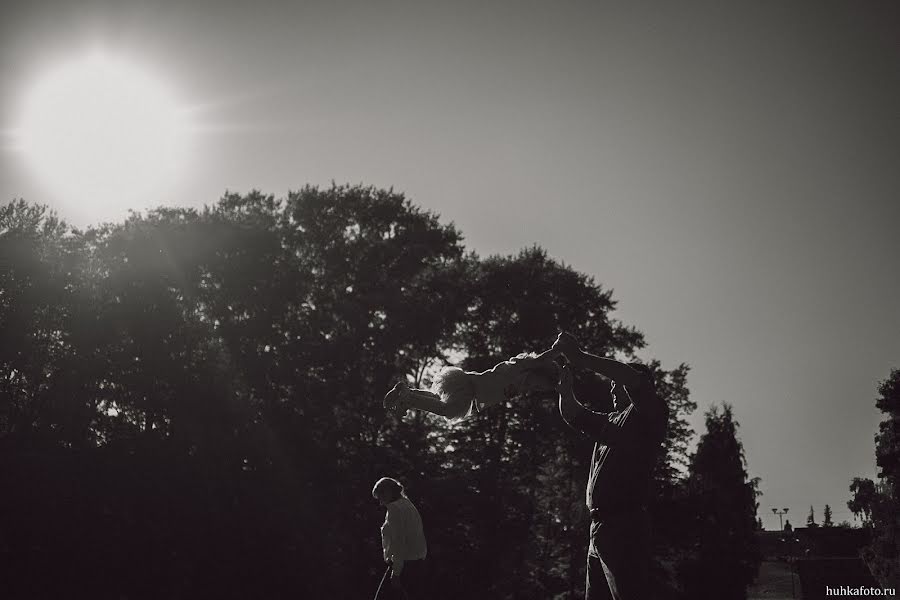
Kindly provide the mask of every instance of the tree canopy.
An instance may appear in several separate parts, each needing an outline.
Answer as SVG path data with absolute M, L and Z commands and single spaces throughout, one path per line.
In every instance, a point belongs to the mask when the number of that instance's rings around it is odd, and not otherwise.
M 380 575 L 378 526 L 382 515 L 368 492 L 378 476 L 400 477 L 424 516 L 437 598 L 575 598 L 582 590 L 587 517 L 582 501 L 591 444 L 562 428 L 552 394 L 525 396 L 454 426 L 425 413 L 398 418 L 383 411 L 381 397 L 399 377 L 425 383 L 445 363 L 481 370 L 520 352 L 545 350 L 560 329 L 571 331 L 595 354 L 628 358 L 645 346 L 641 332 L 612 318 L 616 303 L 609 290 L 534 246 L 511 256 L 480 257 L 464 248 L 462 233 L 392 190 L 336 185 L 326 188 L 306 187 L 281 199 L 258 192 L 228 195 L 204 209 L 162 208 L 84 230 L 73 229 L 45 208 L 16 200 L 0 210 L 0 460 L 0 553 L 10 569 L 10 597 L 57 596 L 75 589 L 91 590 L 95 597 L 353 597 L 372 593 Z M 671 407 L 666 452 L 657 469 L 657 512 L 669 511 L 685 480 L 691 431 L 686 418 L 697 407 L 688 397 L 686 364 L 667 370 L 652 360 L 660 391 Z M 607 384 L 586 374 L 576 381 L 578 395 L 600 411 L 609 403 Z
M 867 478 L 854 478 L 850 486 L 852 498 L 847 505 L 857 518 L 861 518 L 864 524 L 874 530 L 871 544 L 862 553 L 874 575 L 883 585 L 895 587 L 900 583 L 900 369 L 892 369 L 890 375 L 879 383 L 876 407 L 885 414 L 875 438 L 875 455 L 879 480 L 875 482 Z

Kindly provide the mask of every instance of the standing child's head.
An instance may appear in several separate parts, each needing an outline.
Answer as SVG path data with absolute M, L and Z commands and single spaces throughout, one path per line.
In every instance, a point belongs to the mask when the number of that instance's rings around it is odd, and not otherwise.
M 404 490 L 403 486 L 395 479 L 387 477 L 383 477 L 377 481 L 372 490 L 372 496 L 383 506 L 397 500 L 403 496 Z

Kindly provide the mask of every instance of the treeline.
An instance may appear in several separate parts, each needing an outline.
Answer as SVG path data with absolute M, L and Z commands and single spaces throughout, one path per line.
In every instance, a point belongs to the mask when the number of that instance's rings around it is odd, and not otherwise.
M 900 369 L 892 369 L 888 377 L 879 383 L 875 404 L 884 417 L 875 436 L 875 456 L 878 469 L 878 482 L 868 478 L 854 478 L 850 486 L 851 498 L 847 506 L 871 533 L 872 541 L 861 553 L 872 573 L 882 586 L 896 588 L 900 585 Z
M 553 397 L 527 397 L 452 426 L 423 413 L 397 419 L 381 409 L 382 394 L 401 376 L 426 384 L 434 369 L 449 362 L 479 371 L 522 351 L 545 349 L 563 328 L 596 353 L 629 357 L 645 345 L 641 332 L 610 317 L 615 305 L 611 292 L 533 246 L 514 256 L 481 258 L 465 249 L 460 231 L 391 191 L 354 185 L 323 188 L 307 187 L 280 200 L 260 193 L 230 194 L 205 209 L 163 208 L 116 223 L 75 230 L 42 207 L 14 201 L 0 210 L 0 561 L 6 597 L 177 598 L 351 598 L 371 596 L 381 574 L 379 528 L 383 513 L 369 494 L 375 479 L 386 474 L 401 478 L 424 516 L 434 599 L 577 598 L 583 591 L 587 520 L 583 494 L 591 442 L 573 435 L 560 422 Z M 653 362 L 661 393 L 670 405 L 670 428 L 657 478 L 655 583 L 660 597 L 740 597 L 759 563 L 750 542 L 755 515 L 755 482 L 749 481 L 730 408 L 711 411 L 697 454 L 689 455 L 691 402 L 684 363 L 669 371 Z M 595 377 L 581 376 L 575 391 L 596 410 L 608 409 L 607 384 Z M 720 579 L 727 592 L 709 592 Z

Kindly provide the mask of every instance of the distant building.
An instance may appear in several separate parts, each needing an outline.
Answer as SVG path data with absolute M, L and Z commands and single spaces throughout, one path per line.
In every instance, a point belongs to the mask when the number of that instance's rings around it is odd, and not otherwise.
M 765 560 L 776 560 L 789 561 L 798 577 L 804 600 L 812 600 L 825 597 L 826 586 L 837 589 L 841 586 L 850 587 L 877 587 L 878 585 L 860 556 L 860 550 L 870 542 L 871 531 L 865 528 L 831 527 L 799 527 L 789 531 L 786 526 L 784 531 L 758 531 L 759 544 Z
M 789 556 L 802 556 L 838 558 L 858 558 L 862 547 L 870 542 L 870 530 L 863 528 L 850 528 L 837 526 L 826 528 L 819 527 L 813 528 L 800 527 L 788 529 L 787 523 L 784 531 L 758 531 L 758 539 L 763 556 L 768 560 L 779 559 Z

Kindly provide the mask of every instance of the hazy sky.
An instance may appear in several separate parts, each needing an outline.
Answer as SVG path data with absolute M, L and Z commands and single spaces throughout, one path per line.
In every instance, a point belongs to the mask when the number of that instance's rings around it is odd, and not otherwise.
M 819 519 L 827 502 L 837 522 L 848 518 L 849 481 L 855 475 L 875 475 L 873 434 L 881 417 L 874 407 L 877 383 L 900 365 L 900 58 L 900 4 L 890 1 L 606 2 L 182 2 L 4 2 L 0 33 L 0 201 L 18 198 L 49 204 L 76 225 L 123 219 L 127 209 L 166 203 L 198 206 L 216 201 L 226 189 L 242 192 L 255 188 L 281 196 L 306 184 L 363 183 L 403 190 L 412 201 L 456 223 L 478 254 L 511 253 L 534 243 L 613 290 L 619 319 L 644 331 L 649 345 L 643 356 L 660 358 L 667 367 L 689 362 L 691 395 L 700 405 L 693 422 L 702 431 L 702 412 L 713 402 L 733 403 L 752 475 L 762 477 L 761 515 L 769 527 L 778 524 L 769 507 L 789 507 L 791 522 L 801 526 L 812 503 Z M 187 104 L 198 127 L 180 180 L 151 201 L 68 202 L 47 190 L 15 150 L 15 130 L 26 92 L 42 72 L 97 47 L 145 66 Z

